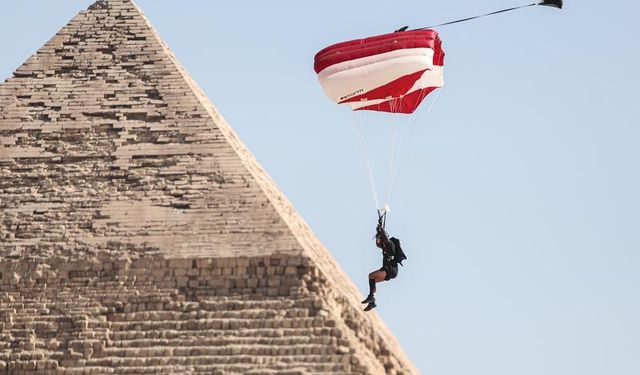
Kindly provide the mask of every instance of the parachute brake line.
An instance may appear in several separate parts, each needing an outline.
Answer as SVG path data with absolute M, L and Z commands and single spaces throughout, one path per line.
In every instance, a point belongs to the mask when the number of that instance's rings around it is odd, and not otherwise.
M 544 0 L 539 2 L 521 6 L 509 8 L 480 15 L 474 16 L 430 26 L 420 28 L 412 29 L 409 31 L 429 29 L 437 27 L 469 21 L 475 19 L 502 13 L 524 8 L 535 6 L 547 6 L 562 9 L 563 4 L 563 0 Z M 409 26 L 405 26 L 395 31 L 399 32 L 407 30 Z

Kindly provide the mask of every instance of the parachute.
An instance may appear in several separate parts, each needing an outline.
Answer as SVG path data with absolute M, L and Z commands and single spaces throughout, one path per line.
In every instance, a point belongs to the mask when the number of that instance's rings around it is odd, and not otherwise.
M 410 114 L 414 112 L 427 95 L 444 84 L 443 77 L 444 53 L 438 33 L 433 30 L 416 30 L 392 33 L 340 43 L 327 47 L 316 54 L 314 68 L 326 96 L 331 100 L 339 104 L 347 104 L 354 110 L 366 110 Z
M 412 30 L 396 32 L 338 43 L 322 49 L 315 55 L 314 68 L 325 95 L 332 101 L 346 108 L 353 118 L 351 122 L 354 127 L 369 174 L 369 180 L 376 208 L 381 208 L 380 199 L 384 198 L 385 211 L 388 211 L 388 205 L 414 126 L 415 113 L 430 93 L 444 85 L 443 72 L 445 55 L 439 35 L 435 30 Z M 378 196 L 378 185 L 387 184 L 383 196 Z M 388 167 L 385 175 L 385 163 Z
M 431 28 L 459 23 L 525 8 L 541 6 L 563 9 L 563 0 L 542 0 L 529 4 L 500 10 L 485 14 L 464 18 L 427 27 L 408 30 L 408 26 L 401 27 L 396 32 L 334 44 L 321 50 L 315 55 L 314 68 L 326 96 L 335 103 L 348 107 L 354 113 L 382 113 L 394 116 L 410 115 L 417 111 L 425 99 L 434 91 L 444 85 L 443 72 L 445 55 L 439 35 Z M 391 139 L 391 150 L 388 155 L 389 162 L 388 183 L 384 202 L 385 207 L 384 212 L 388 212 L 388 202 L 403 158 L 397 154 L 406 151 L 406 146 L 401 143 L 412 138 L 406 134 L 414 127 L 409 125 L 411 121 L 406 121 L 401 124 L 397 121 L 397 117 L 382 117 L 382 121 L 374 120 L 382 126 L 372 126 L 370 119 L 360 119 L 354 116 L 354 128 L 359 139 L 362 153 L 368 168 L 370 184 L 378 212 L 381 212 L 377 186 L 372 158 L 379 155 L 380 148 L 372 145 L 372 138 Z M 371 136 L 371 133 L 379 133 L 384 127 L 392 129 L 392 134 L 383 137 L 379 135 Z M 400 147 L 395 141 L 401 138 Z M 397 132 L 401 126 L 404 130 Z

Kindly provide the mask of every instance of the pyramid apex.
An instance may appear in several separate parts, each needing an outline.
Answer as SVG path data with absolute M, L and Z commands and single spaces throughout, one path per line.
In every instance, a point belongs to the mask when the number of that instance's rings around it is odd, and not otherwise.
M 115 5 L 119 5 L 127 3 L 131 4 L 135 4 L 133 0 L 97 0 L 88 8 L 102 8 Z

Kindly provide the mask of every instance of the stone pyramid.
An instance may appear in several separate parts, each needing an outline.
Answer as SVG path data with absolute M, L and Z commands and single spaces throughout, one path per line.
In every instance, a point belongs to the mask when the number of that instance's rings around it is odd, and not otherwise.
M 418 373 L 377 314 L 361 312 L 361 294 L 161 40 L 139 8 L 130 0 L 99 1 L 82 11 L 0 85 L 0 374 L 291 374 L 331 373 L 350 374 L 405 374 Z

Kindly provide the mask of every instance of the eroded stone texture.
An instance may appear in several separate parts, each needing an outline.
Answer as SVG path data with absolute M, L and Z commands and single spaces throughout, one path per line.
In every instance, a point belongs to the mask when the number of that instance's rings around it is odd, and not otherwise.
M 143 251 L 154 249 L 167 254 L 196 255 L 212 251 L 227 256 L 240 251 L 259 254 L 265 251 L 296 252 L 296 240 L 233 148 L 229 144 L 223 130 L 214 125 L 210 114 L 184 78 L 184 74 L 137 9 L 130 2 L 97 2 L 89 11 L 81 13 L 15 72 L 14 77 L 3 83 L 0 93 L 2 151 L 0 155 L 0 188 L 3 200 L 2 230 L 4 235 L 1 252 L 47 257 L 55 254 L 113 248 L 113 243 Z
M 73 19 L 0 86 L 0 374 L 205 373 L 301 374 L 314 373 L 418 373 L 376 313 L 362 313 L 357 289 L 186 72 L 180 66 L 136 5 L 127 0 L 99 1 Z
M 359 318 L 360 311 L 340 302 L 345 297 L 337 295 L 326 278 L 306 258 L 285 256 L 222 258 L 170 259 L 160 256 L 146 256 L 133 260 L 125 258 L 113 259 L 106 257 L 72 261 L 60 258 L 43 262 L 4 261 L 0 265 L 2 343 L 0 359 L 12 371 L 36 371 L 31 373 L 97 373 L 283 373 L 372 373 L 372 368 L 359 356 L 347 331 L 356 330 L 363 344 L 383 354 L 391 349 L 378 342 L 375 331 Z M 381 364 L 391 370 L 398 366 L 392 359 L 381 356 Z

